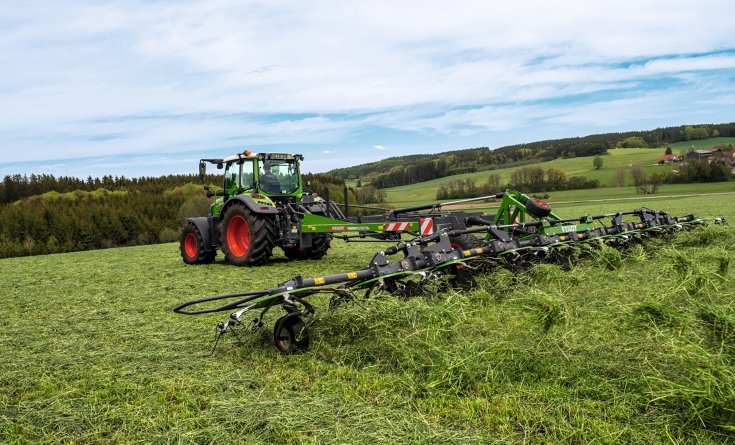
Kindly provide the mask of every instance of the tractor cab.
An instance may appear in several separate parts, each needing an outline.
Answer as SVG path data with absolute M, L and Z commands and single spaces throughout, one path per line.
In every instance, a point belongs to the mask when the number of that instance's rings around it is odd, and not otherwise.
M 206 162 L 216 164 L 218 169 L 224 168 L 224 180 L 223 189 L 216 192 L 207 192 L 211 196 L 223 196 L 216 200 L 213 206 L 213 215 L 219 214 L 217 207 L 221 207 L 223 202 L 237 195 L 250 194 L 255 199 L 271 202 L 276 200 L 280 201 L 292 198 L 297 201 L 301 199 L 302 185 L 299 166 L 299 161 L 303 160 L 303 156 L 297 154 L 277 153 L 252 153 L 247 149 L 245 152 L 222 159 L 201 159 L 200 164 L 199 175 L 203 180 L 206 175 Z
M 283 153 L 263 153 L 253 154 L 246 150 L 244 153 L 228 157 L 223 160 L 225 170 L 224 177 L 224 188 L 226 195 L 230 197 L 247 192 L 264 195 L 270 198 L 285 197 L 289 196 L 299 198 L 301 194 L 301 180 L 299 168 L 299 160 L 303 159 L 302 156 Z

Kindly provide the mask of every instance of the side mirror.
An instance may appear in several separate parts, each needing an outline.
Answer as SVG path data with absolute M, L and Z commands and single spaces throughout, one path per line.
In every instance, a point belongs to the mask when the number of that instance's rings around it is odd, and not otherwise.
M 217 165 L 217 169 L 222 169 L 223 167 L 223 163 L 218 163 Z
M 199 174 L 200 180 L 204 181 L 206 178 L 206 163 L 204 162 L 200 162 L 199 167 Z

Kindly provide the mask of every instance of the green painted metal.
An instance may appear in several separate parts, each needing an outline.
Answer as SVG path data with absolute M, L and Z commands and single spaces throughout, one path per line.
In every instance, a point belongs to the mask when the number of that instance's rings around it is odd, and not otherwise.
M 385 228 L 386 224 L 384 222 L 376 223 L 348 223 L 344 221 L 308 213 L 303 215 L 301 223 L 303 233 L 329 233 L 352 232 L 386 232 Z M 418 230 L 420 226 L 418 221 L 408 223 L 408 230 Z

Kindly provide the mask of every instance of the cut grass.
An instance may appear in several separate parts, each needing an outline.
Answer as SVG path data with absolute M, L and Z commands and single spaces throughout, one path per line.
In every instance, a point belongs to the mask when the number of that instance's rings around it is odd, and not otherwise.
M 391 297 L 375 298 L 328 313 L 326 299 L 313 298 L 320 309 L 311 330 L 311 348 L 305 355 L 282 357 L 272 345 L 273 312 L 265 329 L 239 343 L 228 335 L 212 357 L 201 357 L 209 352 L 215 323 L 227 314 L 185 317 L 171 311 L 181 301 L 213 294 L 269 287 L 294 275 L 315 276 L 364 268 L 377 245 L 353 245 L 335 241 L 329 255 L 321 262 L 285 262 L 280 254 L 271 265 L 253 269 L 236 268 L 222 263 L 193 267 L 182 264 L 176 244 L 168 244 L 0 260 L 0 290 L 4 308 L 0 327 L 0 443 L 215 443 L 219 442 L 284 443 L 729 443 L 735 435 L 734 280 L 726 255 L 735 238 L 730 228 L 712 227 L 625 250 L 612 269 L 596 258 L 581 260 L 568 271 L 546 263 L 513 273 L 500 269 L 480 280 L 478 291 L 402 300 Z M 712 216 L 720 207 L 717 200 L 703 200 L 701 215 Z

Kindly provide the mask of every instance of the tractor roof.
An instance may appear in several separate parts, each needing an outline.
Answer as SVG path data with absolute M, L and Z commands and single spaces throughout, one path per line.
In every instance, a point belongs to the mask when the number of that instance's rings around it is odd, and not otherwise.
M 239 154 L 226 157 L 222 162 L 227 162 L 240 159 L 252 159 L 275 160 L 284 160 L 303 159 L 302 155 L 295 154 L 275 152 L 269 153 L 252 153 L 247 150 L 245 152 Z

